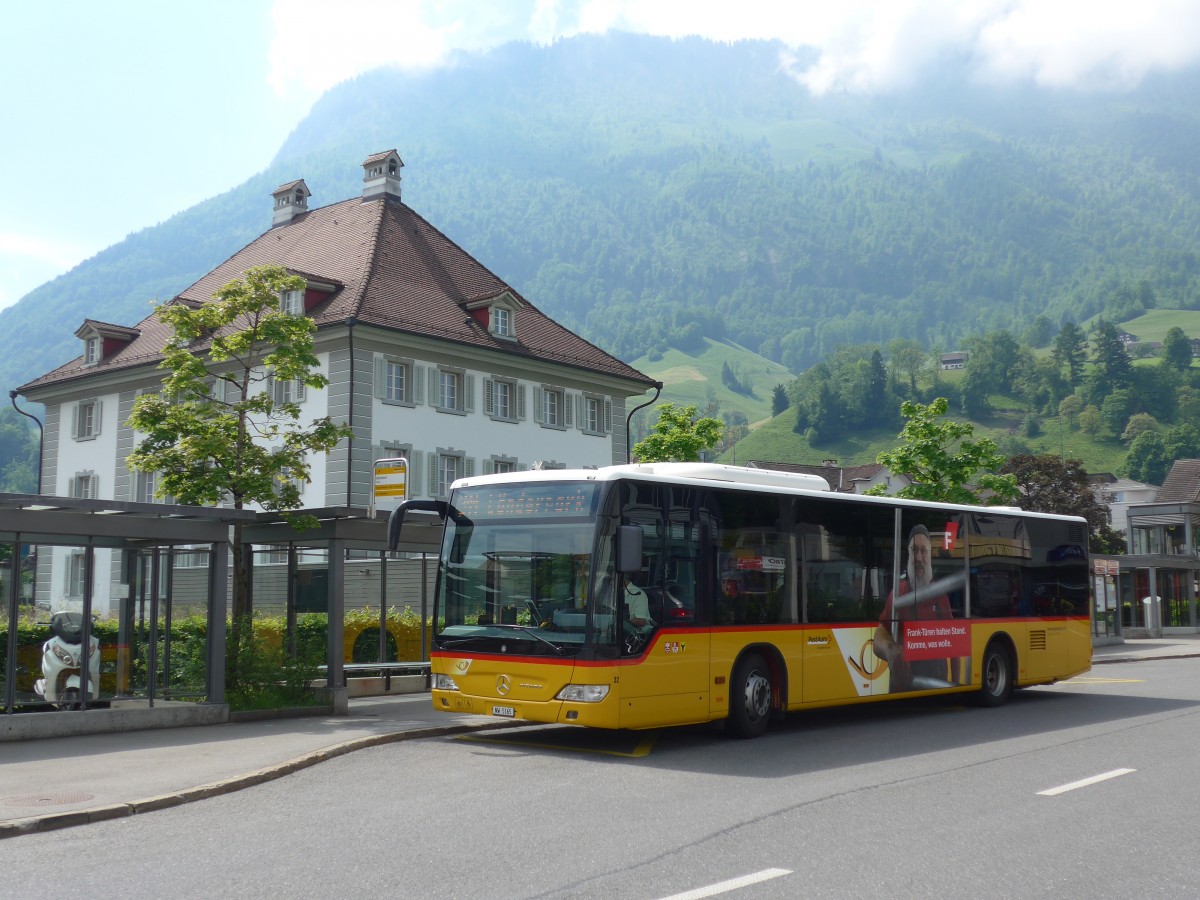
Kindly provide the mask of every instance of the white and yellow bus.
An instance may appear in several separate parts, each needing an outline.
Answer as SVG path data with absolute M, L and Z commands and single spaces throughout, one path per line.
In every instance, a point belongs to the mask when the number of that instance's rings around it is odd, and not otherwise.
M 408 501 L 390 515 L 389 540 L 394 549 L 410 514 L 435 512 L 445 521 L 435 597 L 431 662 L 434 706 L 439 710 L 606 728 L 640 729 L 723 720 L 735 736 L 754 737 L 787 711 L 938 693 L 968 693 L 984 705 L 1004 704 L 1014 688 L 1051 683 L 1089 670 L 1091 655 L 1086 521 L 995 507 L 959 506 L 831 493 L 821 478 L 713 464 L 667 463 L 617 466 L 593 470 L 545 470 L 459 479 L 445 501 Z

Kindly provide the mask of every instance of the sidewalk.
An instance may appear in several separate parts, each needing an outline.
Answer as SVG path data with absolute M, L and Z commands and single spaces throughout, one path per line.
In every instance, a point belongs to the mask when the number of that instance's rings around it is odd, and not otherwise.
M 0 838 L 131 815 L 185 803 L 251 786 L 362 748 L 413 738 L 519 726 L 518 722 L 434 712 L 427 693 L 350 700 L 350 715 L 276 719 L 218 725 L 66 737 L 5 743 L 0 768 Z M 1097 646 L 1092 657 L 1095 665 L 1143 660 L 1200 657 L 1200 635 L 1182 635 Z

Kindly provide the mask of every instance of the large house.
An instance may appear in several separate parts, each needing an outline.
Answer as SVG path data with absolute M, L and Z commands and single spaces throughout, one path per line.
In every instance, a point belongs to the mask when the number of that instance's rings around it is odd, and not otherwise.
M 318 208 L 309 208 L 310 189 L 302 179 L 275 190 L 272 227 L 169 302 L 201 303 L 252 267 L 276 263 L 306 281 L 305 291 L 291 292 L 280 301 L 314 319 L 316 351 L 329 387 L 317 391 L 275 381 L 273 391 L 296 391 L 306 421 L 326 415 L 350 425 L 354 435 L 322 459 L 310 460 L 313 477 L 302 494 L 306 508 L 369 506 L 375 459 L 402 456 L 409 461 L 409 496 L 441 498 L 455 477 L 535 467 L 594 467 L 627 461 L 626 402 L 656 385 L 653 380 L 556 323 L 401 200 L 400 156 L 392 149 L 365 159 L 362 196 Z M 168 331 L 153 314 L 131 328 L 88 319 L 77 329 L 81 355 L 18 388 L 19 394 L 46 407 L 41 493 L 134 502 L 154 500 L 154 476 L 132 472 L 125 464 L 136 437 L 126 422 L 137 394 L 158 388 Z M 69 600 L 80 587 L 69 567 L 55 573 L 58 594 Z M 98 577 L 96 603 L 104 605 L 104 579 Z

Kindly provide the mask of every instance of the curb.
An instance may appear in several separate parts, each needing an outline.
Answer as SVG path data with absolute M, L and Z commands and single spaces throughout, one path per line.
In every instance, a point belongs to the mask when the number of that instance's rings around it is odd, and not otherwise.
M 412 739 L 443 736 L 480 731 L 509 729 L 532 724 L 525 722 L 496 723 L 485 722 L 477 724 L 437 726 L 367 736 L 346 741 L 313 751 L 278 764 L 219 781 L 171 793 L 129 802 L 59 813 L 53 813 L 0 823 L 0 840 L 21 835 L 40 833 L 169 808 L 234 792 L 271 781 L 315 765 L 358 750 Z
M 1200 653 L 1181 653 L 1179 654 L 1146 656 L 1124 655 L 1116 655 L 1109 657 L 1092 660 L 1093 666 L 1104 664 L 1126 663 L 1146 661 L 1190 659 L 1200 657 Z

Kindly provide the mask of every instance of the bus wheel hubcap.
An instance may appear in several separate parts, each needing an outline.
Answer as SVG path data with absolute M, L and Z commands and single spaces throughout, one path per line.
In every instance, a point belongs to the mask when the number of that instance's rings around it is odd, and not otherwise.
M 764 675 L 757 671 L 752 671 L 747 678 L 745 695 L 747 712 L 753 721 L 768 716 L 770 708 L 770 682 Z

